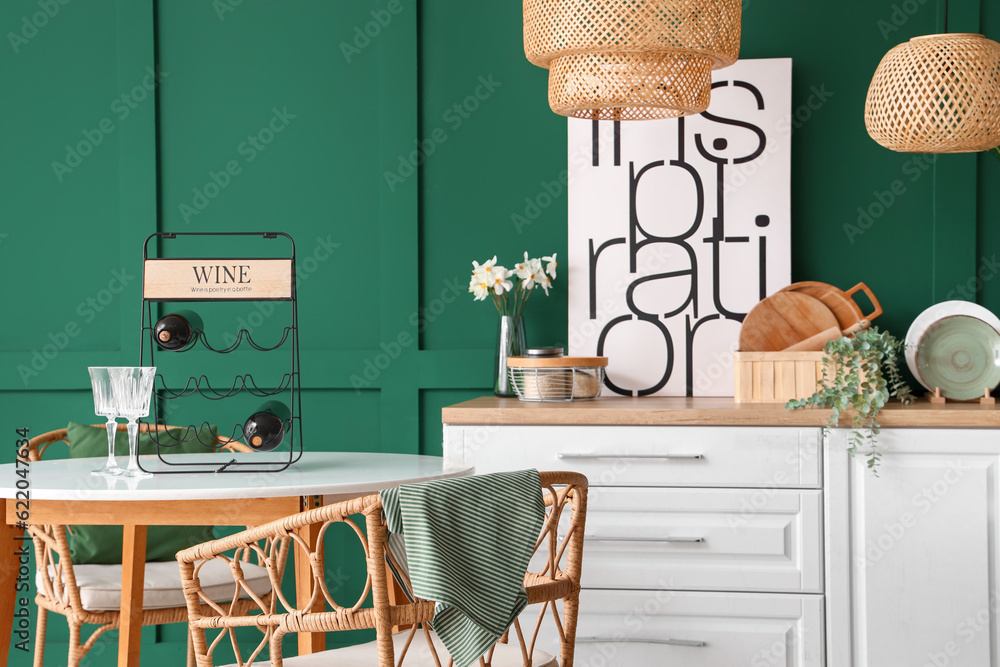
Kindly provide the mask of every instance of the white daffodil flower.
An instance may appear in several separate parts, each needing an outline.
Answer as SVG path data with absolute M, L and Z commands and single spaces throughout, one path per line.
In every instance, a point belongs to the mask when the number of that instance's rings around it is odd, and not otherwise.
M 468 290 L 474 294 L 474 301 L 485 300 L 489 294 L 491 285 L 487 283 L 484 279 L 474 277 L 472 282 L 470 285 L 470 290 Z
M 541 263 L 536 259 L 529 259 L 528 253 L 524 252 L 524 261 L 515 265 L 515 269 L 513 273 L 524 283 L 531 280 L 531 285 L 524 285 L 526 290 L 533 289 L 534 285 L 535 277 L 541 270 Z
M 529 261 L 528 257 L 528 253 L 526 250 L 524 253 L 524 261 L 516 264 L 515 265 L 514 273 L 519 276 L 517 277 L 523 278 L 523 273 L 527 270 Z
M 523 313 L 524 305 L 533 290 L 540 287 L 548 294 L 552 284 L 552 279 L 556 277 L 557 257 L 555 253 L 550 257 L 532 258 L 525 250 L 523 261 L 516 263 L 513 270 L 496 264 L 497 255 L 483 264 L 473 261 L 473 273 L 470 279 L 469 292 L 474 294 L 476 302 L 491 296 L 500 314 Z M 548 262 L 547 266 L 542 262 Z
M 536 272 L 525 271 L 525 275 L 519 276 L 521 280 L 520 286 L 526 291 L 530 291 L 539 285 L 540 273 Z
M 482 278 L 492 278 L 495 271 L 495 266 L 497 259 L 496 255 L 493 258 L 481 265 L 475 261 L 472 262 L 474 267 L 473 275 Z
M 512 288 L 513 284 L 509 279 L 515 272 L 509 271 L 504 267 L 500 266 L 493 266 L 490 275 L 491 285 L 497 295 L 501 295 Z
M 545 272 L 554 279 L 556 277 L 557 261 L 557 253 L 553 253 L 552 257 L 546 256 L 542 258 L 547 264 L 545 268 Z

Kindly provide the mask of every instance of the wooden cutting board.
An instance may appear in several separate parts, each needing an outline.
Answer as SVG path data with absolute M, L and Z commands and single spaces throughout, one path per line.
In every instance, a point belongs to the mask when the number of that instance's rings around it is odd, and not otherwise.
M 869 287 L 864 283 L 859 283 L 845 292 L 835 286 L 820 282 L 806 281 L 792 284 L 780 291 L 793 292 L 805 294 L 816 298 L 823 302 L 836 316 L 840 328 L 845 330 L 850 329 L 863 319 L 870 322 L 883 313 L 882 307 Z M 853 295 L 862 290 L 871 302 L 874 310 L 869 314 L 865 315 L 860 307 L 853 299 Z
M 764 299 L 748 313 L 743 322 L 739 337 L 739 351 L 780 351 L 822 332 L 839 326 L 837 318 L 831 310 L 820 300 L 812 296 L 792 291 L 780 291 Z

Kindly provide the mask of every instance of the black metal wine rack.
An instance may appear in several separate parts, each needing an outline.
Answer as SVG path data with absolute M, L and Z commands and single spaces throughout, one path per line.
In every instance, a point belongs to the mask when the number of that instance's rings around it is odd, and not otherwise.
M 206 375 L 166 379 L 158 367 L 154 385 L 152 407 L 153 424 L 166 426 L 165 420 L 160 417 L 161 407 L 173 401 L 196 395 L 212 401 L 221 401 L 244 393 L 260 398 L 275 398 L 287 394 L 290 417 L 285 424 L 285 438 L 279 448 L 270 452 L 257 452 L 243 460 L 219 452 L 219 457 L 194 462 L 172 459 L 170 450 L 193 439 L 210 451 L 216 451 L 216 443 L 206 445 L 198 436 L 210 425 L 207 421 L 186 426 L 178 438 L 168 432 L 151 429 L 148 434 L 157 446 L 157 456 L 164 466 L 157 470 L 141 468 L 156 474 L 251 472 L 258 473 L 281 472 L 300 459 L 302 454 L 301 393 L 294 241 L 288 234 L 280 232 L 161 232 L 148 236 L 143 249 L 143 290 L 141 324 L 140 366 L 156 366 L 156 354 L 177 355 L 200 349 L 222 355 L 231 354 L 244 345 L 261 352 L 277 351 L 287 345 L 290 356 L 290 371 L 269 384 L 259 384 L 250 373 L 234 375 L 232 381 L 213 386 Z M 194 340 L 180 350 L 162 350 L 154 339 L 154 325 L 162 314 L 157 314 L 158 304 L 181 301 L 206 303 L 230 301 L 290 301 L 290 320 L 276 343 L 268 346 L 255 339 L 248 329 L 239 329 L 232 343 L 224 347 L 212 346 L 205 331 L 196 331 Z M 291 248 L 287 256 L 259 258 L 234 258 L 200 257 L 171 258 L 149 257 L 150 242 L 155 239 L 168 241 L 183 236 L 234 236 L 257 237 L 267 242 L 276 242 L 280 238 L 286 238 Z M 259 294 L 241 292 L 234 287 L 232 292 L 194 292 L 205 289 L 184 284 L 182 270 L 192 262 L 245 261 L 257 266 L 276 267 L 281 275 L 265 282 L 265 289 Z M 238 422 L 227 436 L 232 440 L 244 441 L 243 424 Z

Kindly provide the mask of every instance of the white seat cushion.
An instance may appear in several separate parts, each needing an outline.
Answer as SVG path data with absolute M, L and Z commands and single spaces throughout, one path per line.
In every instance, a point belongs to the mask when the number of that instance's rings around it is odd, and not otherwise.
M 84 564 L 73 566 L 83 608 L 89 611 L 118 611 L 121 606 L 121 588 L 122 566 L 118 564 Z M 176 561 L 146 562 L 144 576 L 143 609 L 162 609 L 186 606 L 181 586 L 179 565 Z M 213 560 L 204 564 L 198 573 L 202 591 L 217 603 L 231 600 L 235 589 L 235 584 L 230 568 L 220 560 Z M 249 563 L 240 564 L 247 584 L 259 597 L 271 591 L 270 581 L 265 568 Z M 41 571 L 36 573 L 36 586 L 39 594 L 44 594 Z M 50 577 L 54 572 L 53 567 L 49 566 Z M 241 590 L 243 598 L 250 596 Z
M 285 658 L 282 663 L 288 667 L 371 667 L 377 664 L 377 646 L 375 641 L 369 643 L 302 656 Z M 435 666 L 435 663 L 422 630 L 418 629 L 406 654 L 403 667 Z M 496 646 L 492 663 L 493 667 L 521 667 L 523 663 L 521 652 L 514 633 L 512 630 L 509 644 Z M 558 667 L 558 662 L 555 657 L 536 649 L 532 657 L 532 667 Z M 404 631 L 394 635 L 395 661 L 399 662 L 399 654 L 405 644 L 410 632 Z M 449 654 L 435 633 L 431 633 L 438 656 L 444 665 L 448 664 Z M 253 667 L 270 667 L 270 661 L 259 663 L 255 661 Z

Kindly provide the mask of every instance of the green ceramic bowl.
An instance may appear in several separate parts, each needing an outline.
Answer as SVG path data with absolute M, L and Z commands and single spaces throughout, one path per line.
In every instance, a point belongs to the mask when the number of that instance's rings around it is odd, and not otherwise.
M 986 388 L 993 390 L 1000 382 L 1000 334 L 992 326 L 975 317 L 957 315 L 943 318 L 929 326 L 918 342 L 916 353 L 916 363 L 921 376 L 930 388 L 939 387 L 942 395 L 953 400 L 970 400 L 983 396 Z

